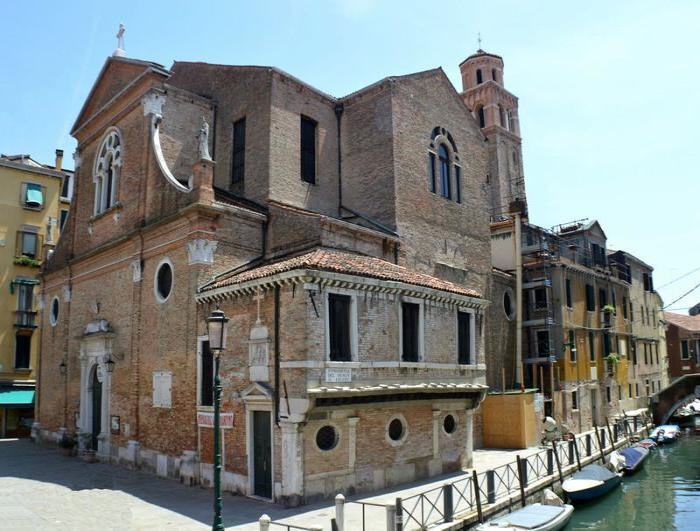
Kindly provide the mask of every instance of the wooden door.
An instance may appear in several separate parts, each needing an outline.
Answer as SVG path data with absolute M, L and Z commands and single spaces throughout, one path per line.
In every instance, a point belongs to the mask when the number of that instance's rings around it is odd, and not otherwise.
M 267 498 L 272 498 L 272 476 L 271 433 L 271 416 L 269 411 L 253 411 L 253 494 L 259 496 Z
M 92 449 L 97 451 L 98 447 L 98 437 L 100 434 L 101 430 L 102 390 L 102 383 L 98 380 L 97 367 L 93 373 L 92 384 L 92 431 Z

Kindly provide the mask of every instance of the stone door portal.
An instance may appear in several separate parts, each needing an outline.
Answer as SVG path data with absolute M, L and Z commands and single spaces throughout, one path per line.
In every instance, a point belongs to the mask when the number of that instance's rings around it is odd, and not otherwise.
M 272 482 L 271 427 L 271 416 L 269 411 L 253 411 L 253 494 L 259 496 L 272 499 Z

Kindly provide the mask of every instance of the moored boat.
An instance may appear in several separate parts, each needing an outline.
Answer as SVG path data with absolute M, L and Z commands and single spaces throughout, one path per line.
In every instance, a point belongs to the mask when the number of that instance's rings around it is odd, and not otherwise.
M 620 484 L 622 473 L 620 472 L 616 473 L 603 466 L 595 464 L 591 464 L 586 466 L 580 471 L 576 473 L 570 478 L 564 481 L 562 488 L 570 500 L 574 502 L 588 501 L 604 495 Z
M 634 444 L 633 447 L 636 446 L 645 448 L 651 451 L 657 448 L 657 445 L 655 441 L 651 439 L 643 439 Z
M 616 451 L 623 459 L 622 470 L 624 475 L 630 475 L 639 470 L 642 466 L 644 461 L 649 455 L 649 450 L 642 446 L 633 446 Z
M 649 438 L 653 440 L 658 444 L 665 444 L 673 442 L 680 436 L 680 427 L 677 425 L 660 425 L 653 429 L 649 437 Z
M 496 518 L 478 526 L 476 529 L 479 531 L 496 530 L 526 531 L 556 531 L 561 529 L 567 524 L 571 517 L 574 509 L 573 505 L 565 504 L 559 506 L 555 505 L 546 505 L 539 503 L 534 503 L 503 516 Z

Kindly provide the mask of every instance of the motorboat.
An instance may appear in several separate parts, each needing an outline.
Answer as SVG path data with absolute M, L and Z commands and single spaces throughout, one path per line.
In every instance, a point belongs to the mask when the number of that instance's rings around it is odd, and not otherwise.
M 658 444 L 665 444 L 673 442 L 680 436 L 680 427 L 677 425 L 661 425 L 654 428 L 649 436 L 650 439 L 654 440 Z
M 553 505 L 547 505 L 539 503 L 534 503 L 503 516 L 498 517 L 476 527 L 478 531 L 497 530 L 501 531 L 505 530 L 516 531 L 554 531 L 559 530 L 566 526 L 572 515 L 574 508 L 571 504 Z
M 562 488 L 570 500 L 574 502 L 579 502 L 588 501 L 599 497 L 607 493 L 619 485 L 621 481 L 622 472 L 613 472 L 607 467 L 596 464 L 590 464 L 563 482 Z
M 636 446 L 645 448 L 650 451 L 656 449 L 658 445 L 657 444 L 654 440 L 650 439 L 644 439 L 635 443 L 633 446 L 634 447 Z
M 615 453 L 622 457 L 623 463 L 621 466 L 622 471 L 624 475 L 631 475 L 642 467 L 644 460 L 649 456 L 650 450 L 642 446 L 632 446 L 630 447 L 618 450 Z

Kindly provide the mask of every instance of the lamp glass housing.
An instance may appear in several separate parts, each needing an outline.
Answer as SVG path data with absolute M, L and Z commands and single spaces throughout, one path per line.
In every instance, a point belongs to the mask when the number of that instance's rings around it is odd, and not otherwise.
M 226 349 L 227 335 L 226 324 L 229 320 L 224 313 L 224 312 L 217 308 L 217 309 L 213 311 L 207 321 L 209 341 L 209 346 L 210 350 L 219 352 Z

